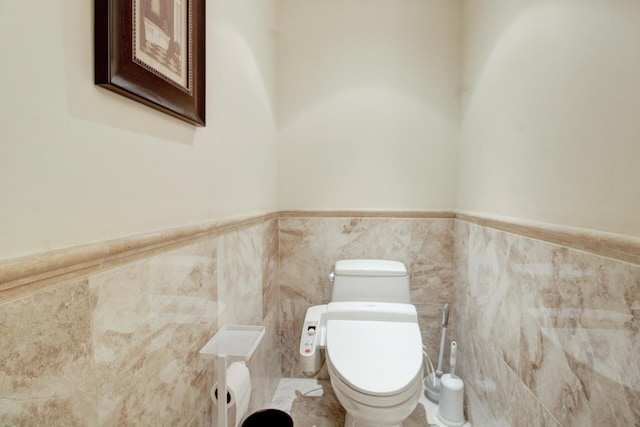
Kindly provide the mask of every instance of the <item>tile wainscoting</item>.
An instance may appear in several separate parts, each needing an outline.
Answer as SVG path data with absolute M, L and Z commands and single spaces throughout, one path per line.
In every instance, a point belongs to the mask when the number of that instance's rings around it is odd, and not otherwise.
M 411 271 L 411 296 L 419 311 L 424 340 L 434 361 L 438 353 L 442 305 L 450 302 L 452 309 L 448 338 L 459 341 L 461 371 L 466 383 L 467 412 L 474 426 L 557 426 L 640 425 L 640 240 L 601 233 L 448 212 L 285 212 L 235 219 L 106 242 L 0 262 L 0 425 L 30 425 L 45 419 L 51 425 L 160 425 L 209 426 L 212 414 L 209 390 L 215 380 L 213 363 L 201 361 L 196 352 L 224 323 L 264 324 L 268 331 L 250 365 L 253 381 L 252 410 L 268 405 L 280 377 L 298 377 L 297 346 L 306 307 L 328 302 L 331 290 L 327 277 L 337 259 L 355 257 L 380 257 L 404 261 Z
M 41 256 L 4 262 L 4 295 L 0 307 L 0 426 L 29 425 L 102 426 L 141 425 L 210 426 L 212 417 L 210 390 L 215 380 L 214 362 L 200 359 L 198 351 L 222 325 L 234 323 L 265 325 L 268 331 L 250 362 L 253 389 L 251 407 L 260 409 L 269 403 L 280 379 L 281 368 L 278 302 L 278 224 L 277 213 L 241 221 L 145 236 L 56 252 L 52 257 Z M 61 271 L 78 277 L 57 282 L 55 272 Z M 31 276 L 27 269 L 21 277 L 15 273 L 26 265 L 34 266 Z M 8 278 L 21 285 L 7 289 Z M 88 264 L 91 272 L 83 278 L 82 271 Z
M 451 303 L 452 311 L 447 343 L 456 338 L 461 352 L 461 369 L 466 380 L 467 415 L 474 426 L 592 426 L 605 425 L 640 426 L 640 239 L 588 230 L 469 214 L 427 213 L 423 215 L 343 212 L 287 212 L 280 215 L 280 274 L 284 377 L 299 377 L 297 349 L 301 324 L 308 306 L 328 302 L 331 290 L 327 277 L 337 259 L 353 257 L 379 257 L 403 261 L 409 267 L 412 279 L 412 298 L 420 313 L 423 337 L 432 359 L 436 358 L 439 344 L 441 311 L 444 303 Z
M 455 283 L 454 326 L 461 356 L 461 374 L 465 380 L 468 413 L 474 426 L 640 426 L 640 264 L 624 261 L 638 259 L 640 244 L 632 239 L 604 234 L 491 221 L 470 217 L 471 221 L 456 220 L 455 229 L 456 278 Z M 567 246 L 555 244 L 561 239 Z M 549 235 L 550 241 L 538 240 Z M 607 257 L 620 254 L 619 259 Z

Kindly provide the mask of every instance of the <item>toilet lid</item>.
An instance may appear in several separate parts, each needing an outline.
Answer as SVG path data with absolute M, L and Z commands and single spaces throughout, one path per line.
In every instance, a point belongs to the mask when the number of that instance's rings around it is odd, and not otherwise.
M 420 331 L 417 323 L 372 321 L 336 320 L 329 320 L 327 324 L 326 337 L 326 348 L 328 359 L 344 381 L 361 392 L 374 395 L 390 395 L 399 393 L 410 387 L 414 379 L 419 375 L 422 365 L 422 344 Z

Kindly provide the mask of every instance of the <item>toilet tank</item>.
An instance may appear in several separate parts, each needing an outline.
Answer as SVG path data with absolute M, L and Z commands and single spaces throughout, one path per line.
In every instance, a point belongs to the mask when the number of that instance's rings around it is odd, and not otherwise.
M 405 265 L 398 261 L 363 259 L 350 259 L 336 262 L 333 274 L 333 281 L 332 302 L 349 301 L 376 302 L 388 302 L 410 304 L 409 274 Z

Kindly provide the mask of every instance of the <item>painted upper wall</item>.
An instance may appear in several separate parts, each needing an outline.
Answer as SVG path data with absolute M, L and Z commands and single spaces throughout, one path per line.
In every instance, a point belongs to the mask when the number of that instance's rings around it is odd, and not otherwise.
M 0 259 L 188 224 L 257 211 L 268 211 L 277 209 L 277 165 L 275 103 L 275 5 L 273 1 L 221 0 L 207 3 L 207 128 L 196 128 L 95 86 L 93 80 L 93 1 L 79 0 L 0 2 L 0 37 L 3 41 L 0 115 Z
M 451 209 L 455 207 L 457 179 L 457 147 L 459 130 L 460 2 L 449 0 L 404 0 L 400 2 L 384 0 L 278 0 L 279 47 L 278 54 L 279 206 L 283 209 Z
M 640 2 L 625 0 L 556 1 L 522 0 L 509 2 L 494 0 L 473 0 L 464 2 L 463 70 L 464 92 L 460 153 L 458 206 L 460 210 L 589 228 L 640 236 L 640 166 L 640 48 Z

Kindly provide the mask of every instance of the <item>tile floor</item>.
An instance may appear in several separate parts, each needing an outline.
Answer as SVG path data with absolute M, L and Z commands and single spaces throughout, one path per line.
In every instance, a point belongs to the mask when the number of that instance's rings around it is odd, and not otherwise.
M 337 400 L 328 380 L 289 378 L 282 378 L 279 383 L 270 407 L 282 410 L 290 414 L 294 421 L 295 427 L 344 427 L 345 412 Z M 436 418 L 437 406 L 422 396 L 419 404 L 407 421 L 405 421 L 404 427 L 420 427 L 431 426 L 446 427 Z M 471 427 L 468 423 L 463 427 Z

